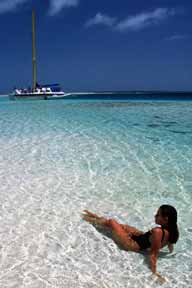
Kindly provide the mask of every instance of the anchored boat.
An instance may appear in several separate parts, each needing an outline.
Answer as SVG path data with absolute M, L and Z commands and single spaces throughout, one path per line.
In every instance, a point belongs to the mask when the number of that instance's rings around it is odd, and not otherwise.
M 20 89 L 16 88 L 14 90 L 9 96 L 11 100 L 15 100 L 17 98 L 36 98 L 47 99 L 53 97 L 61 97 L 65 96 L 65 94 L 61 89 L 61 87 L 57 84 L 51 84 L 41 85 L 37 83 L 36 55 L 35 34 L 35 12 L 33 8 L 32 15 L 32 87 L 30 88 L 24 88 Z

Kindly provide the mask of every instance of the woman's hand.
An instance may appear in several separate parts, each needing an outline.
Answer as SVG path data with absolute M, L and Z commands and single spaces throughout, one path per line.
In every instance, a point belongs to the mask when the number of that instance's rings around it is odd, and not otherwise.
M 173 245 L 174 244 L 168 243 L 168 248 L 170 253 L 172 253 L 174 248 Z
M 157 272 L 156 272 L 152 274 L 156 276 L 157 276 L 159 281 L 160 281 L 161 285 L 162 284 L 166 282 L 166 278 L 165 278 L 162 276 Z

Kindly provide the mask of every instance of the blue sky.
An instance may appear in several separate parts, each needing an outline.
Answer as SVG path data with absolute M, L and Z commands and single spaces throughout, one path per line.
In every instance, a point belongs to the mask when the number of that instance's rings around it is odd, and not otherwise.
M 35 6 L 36 14 L 37 79 L 39 83 L 60 83 L 65 91 L 116 90 L 149 90 L 153 89 L 170 90 L 192 90 L 192 1 L 186 0 L 150 0 L 144 1 L 138 0 L 19 0 L 0 0 L 0 35 L 1 39 L 0 50 L 0 92 L 8 92 L 15 86 L 21 87 L 31 85 L 31 9 Z

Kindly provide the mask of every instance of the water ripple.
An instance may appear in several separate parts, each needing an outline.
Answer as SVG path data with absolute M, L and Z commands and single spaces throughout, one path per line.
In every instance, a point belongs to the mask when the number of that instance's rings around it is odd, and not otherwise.
M 190 249 L 192 241 L 191 225 L 192 177 L 192 164 L 191 125 L 192 105 L 188 103 L 166 103 L 127 103 L 67 104 L 63 101 L 38 101 L 24 102 L 4 103 L 0 108 L 0 179 L 1 183 L 0 204 L 0 236 L 0 287 L 93 287 L 97 288 L 152 287 L 157 284 L 151 275 L 145 255 L 120 250 L 111 239 L 81 219 L 80 214 L 83 209 L 87 208 L 107 217 L 114 217 L 119 221 L 129 223 L 143 230 L 148 229 L 153 223 L 153 217 L 157 207 L 163 203 L 169 203 L 177 207 L 179 214 L 179 222 L 181 239 L 176 246 L 174 254 L 169 256 L 165 250 L 161 252 L 158 262 L 158 271 L 169 280 L 163 287 L 191 287 L 191 276 L 192 254 Z M 169 130 L 170 126 L 175 128 Z

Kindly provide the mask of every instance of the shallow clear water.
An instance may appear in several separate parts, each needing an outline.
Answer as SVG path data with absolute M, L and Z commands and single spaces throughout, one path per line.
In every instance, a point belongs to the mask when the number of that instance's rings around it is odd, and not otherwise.
M 89 224 L 81 220 L 80 213 L 86 208 L 108 217 L 114 217 L 118 220 L 135 226 L 142 230 L 149 229 L 153 225 L 155 210 L 162 204 L 170 204 L 176 207 L 179 215 L 180 239 L 176 246 L 173 254 L 168 254 L 166 249 L 162 250 L 158 259 L 158 271 L 167 278 L 167 283 L 162 287 L 192 287 L 192 276 L 192 215 L 192 102 L 147 102 L 89 101 L 9 101 L 5 99 L 0 102 L 0 181 L 1 185 L 0 196 L 0 287 L 87 287 L 95 288 L 154 287 L 155 280 L 151 275 L 145 255 L 120 250 L 110 239 Z

